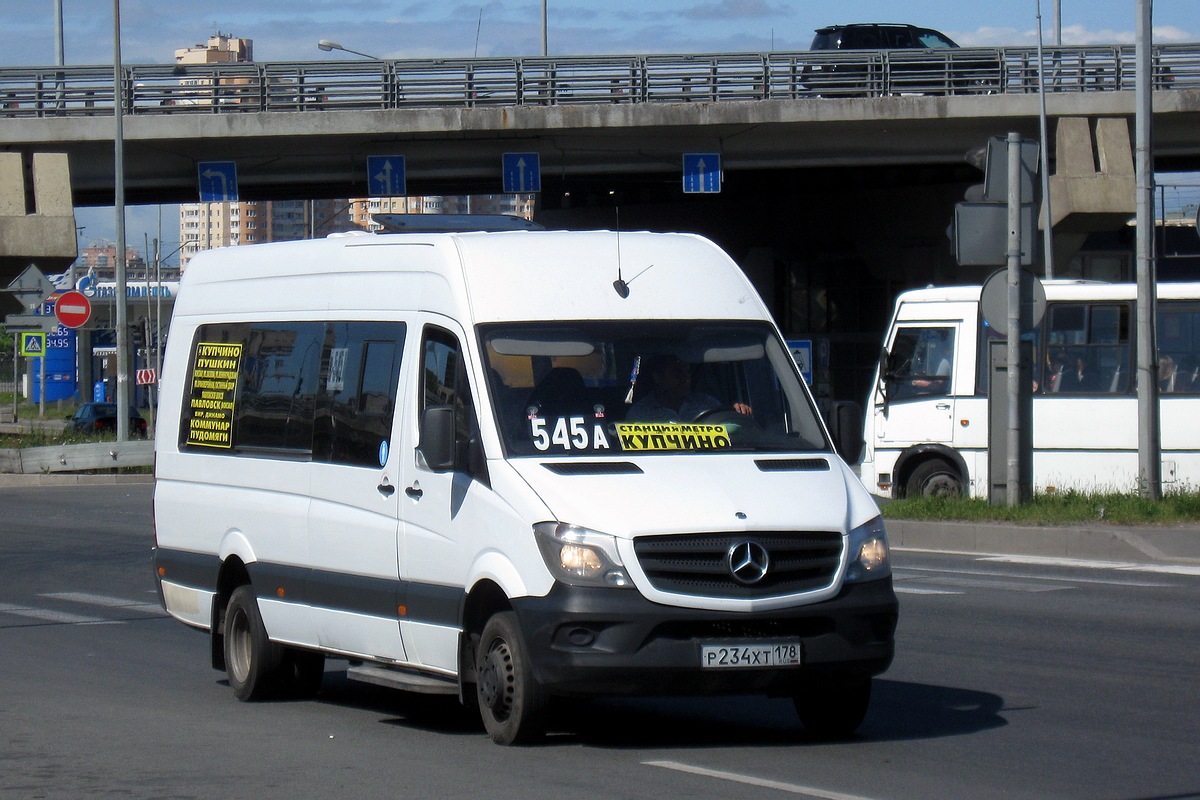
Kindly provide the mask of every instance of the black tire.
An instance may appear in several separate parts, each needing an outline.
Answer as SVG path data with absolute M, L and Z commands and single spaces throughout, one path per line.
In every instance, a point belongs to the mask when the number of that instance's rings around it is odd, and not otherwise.
M 291 675 L 285 668 L 285 647 L 269 640 L 258 608 L 253 586 L 243 585 L 234 590 L 227 605 L 224 623 L 224 654 L 229 684 L 239 700 L 250 702 L 278 696 L 290 682 Z
M 961 497 L 964 493 L 964 479 L 956 468 L 943 459 L 931 459 L 918 465 L 910 475 L 906 485 L 906 497 Z
M 527 743 L 543 735 L 547 701 L 545 693 L 534 677 L 527 650 L 515 614 L 511 612 L 500 612 L 491 617 L 484 627 L 476 657 L 476 695 L 481 717 L 489 735 L 496 743 L 505 745 Z
M 811 736 L 827 740 L 845 739 L 853 735 L 862 723 L 869 706 L 871 694 L 871 680 L 869 676 L 854 676 L 843 678 L 822 680 L 806 685 L 793 699 L 797 714 Z

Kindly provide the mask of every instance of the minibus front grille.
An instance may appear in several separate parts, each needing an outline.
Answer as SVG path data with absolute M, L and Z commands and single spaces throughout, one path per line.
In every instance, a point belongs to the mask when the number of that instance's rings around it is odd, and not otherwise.
M 660 591 L 699 596 L 737 598 L 755 598 L 811 592 L 830 587 L 842 561 L 843 536 L 836 531 L 798 531 L 793 532 L 745 533 L 740 532 L 688 534 L 639 537 L 633 542 L 640 566 L 654 588 Z

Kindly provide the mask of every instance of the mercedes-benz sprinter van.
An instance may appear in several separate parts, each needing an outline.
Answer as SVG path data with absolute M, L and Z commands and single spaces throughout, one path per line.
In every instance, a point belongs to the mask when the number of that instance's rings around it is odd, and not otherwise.
M 891 662 L 897 613 L 886 536 L 876 504 L 838 454 L 769 311 L 739 267 L 709 240 L 690 234 L 520 231 L 335 235 L 323 240 L 225 248 L 195 256 L 183 277 L 170 328 L 156 441 L 155 568 L 164 607 L 174 618 L 210 634 L 212 661 L 242 700 L 316 692 L 328 657 L 346 660 L 348 677 L 420 692 L 454 694 L 479 709 L 489 735 L 502 744 L 529 740 L 542 732 L 552 696 L 737 693 L 791 697 L 803 723 L 817 736 L 846 736 L 860 725 L 869 704 L 871 679 Z

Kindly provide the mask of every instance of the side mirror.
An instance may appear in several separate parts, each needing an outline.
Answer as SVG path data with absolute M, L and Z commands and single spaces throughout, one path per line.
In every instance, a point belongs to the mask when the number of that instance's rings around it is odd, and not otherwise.
M 455 427 L 455 408 L 450 405 L 436 405 L 427 407 L 422 414 L 419 433 L 420 441 L 417 450 L 422 456 L 429 469 L 436 472 L 452 471 L 456 466 Z
M 835 401 L 830 408 L 828 421 L 835 448 L 844 460 L 851 465 L 857 463 L 862 454 L 864 444 L 862 427 L 863 423 L 863 416 L 859 405 L 851 401 Z

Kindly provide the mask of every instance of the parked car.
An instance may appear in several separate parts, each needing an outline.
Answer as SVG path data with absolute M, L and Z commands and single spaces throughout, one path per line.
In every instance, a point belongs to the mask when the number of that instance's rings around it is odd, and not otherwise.
M 967 50 L 963 55 L 945 52 L 962 49 L 951 38 L 936 30 L 905 24 L 857 23 L 833 25 L 817 29 L 809 50 L 820 52 L 863 51 L 894 51 L 875 59 L 866 57 L 814 62 L 805 67 L 802 80 L 811 92 L 825 96 L 859 96 L 880 94 L 954 94 L 999 91 L 1003 73 L 1000 58 Z
M 81 405 L 73 415 L 68 418 L 68 429 L 79 433 L 107 433 L 116 431 L 118 418 L 117 404 L 108 402 L 92 402 Z M 129 432 L 131 436 L 142 438 L 146 437 L 148 428 L 147 421 L 132 407 L 129 411 Z

